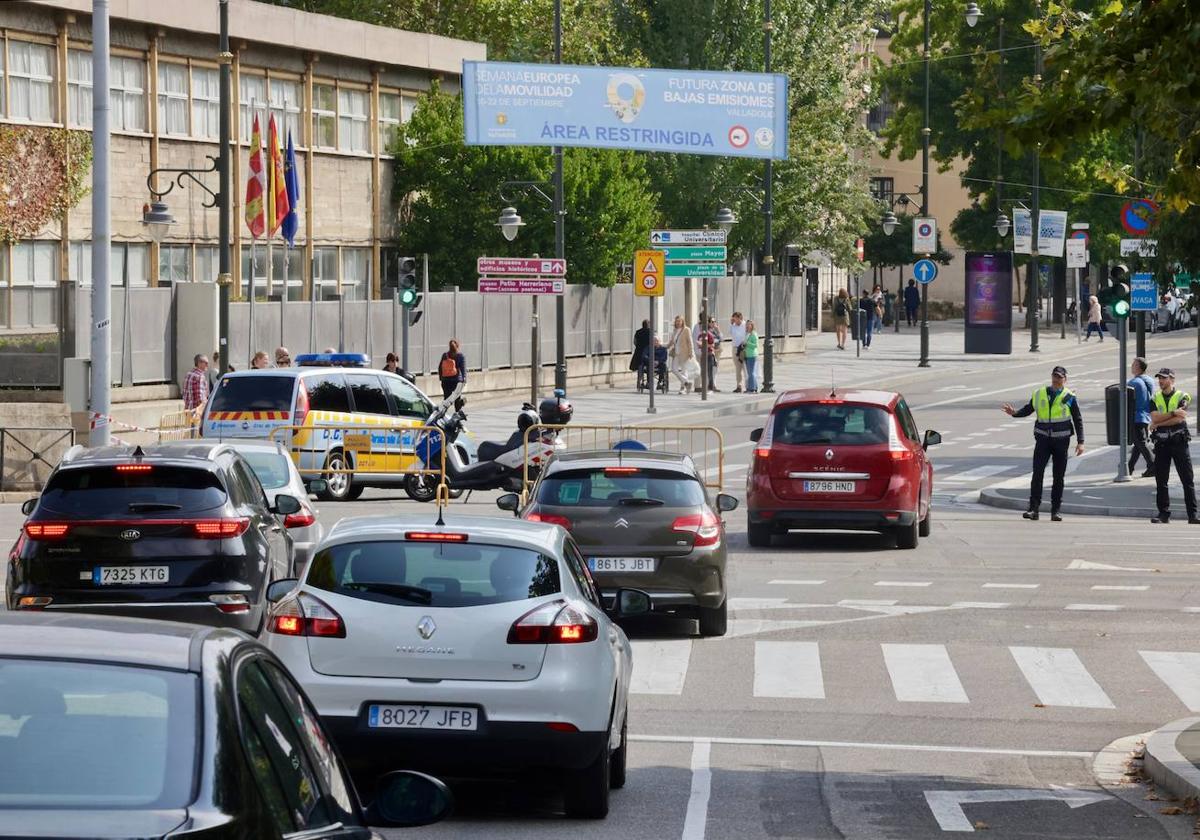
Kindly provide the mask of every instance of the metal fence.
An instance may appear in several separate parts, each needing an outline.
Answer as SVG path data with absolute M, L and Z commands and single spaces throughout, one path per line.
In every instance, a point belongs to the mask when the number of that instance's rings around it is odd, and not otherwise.
M 75 442 L 75 433 L 73 428 L 29 427 L 0 427 L 0 490 L 20 490 L 41 491 L 47 477 L 65 453 Z

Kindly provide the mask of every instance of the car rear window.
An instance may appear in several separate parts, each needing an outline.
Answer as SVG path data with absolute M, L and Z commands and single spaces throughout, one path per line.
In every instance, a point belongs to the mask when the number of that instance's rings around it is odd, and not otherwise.
M 221 377 L 211 402 L 210 411 L 290 411 L 295 379 L 288 376 L 255 376 Z
M 566 470 L 548 475 L 540 483 L 536 500 L 539 504 L 566 507 L 609 507 L 619 504 L 624 500 L 654 500 L 667 507 L 696 507 L 706 504 L 703 487 L 697 478 L 677 471 L 657 469 L 641 469 L 628 473 L 617 473 L 612 469 L 597 468 L 593 469 Z
M 189 674 L 158 669 L 24 659 L 0 659 L 0 810 L 25 808 L 44 809 L 172 809 L 186 807 L 191 799 L 195 762 L 197 677 Z
M 775 411 L 772 443 L 795 445 L 817 445 L 824 444 L 855 445 L 887 444 L 890 438 L 891 420 L 887 410 L 877 406 L 836 402 L 795 404 L 781 407 Z
M 224 506 L 226 494 L 216 475 L 208 470 L 184 467 L 151 465 L 147 472 L 121 472 L 116 465 L 59 470 L 51 477 L 40 499 L 39 508 L 82 517 L 120 515 L 142 512 L 200 512 Z
M 242 449 L 237 450 L 249 464 L 264 489 L 274 489 L 287 486 L 290 480 L 290 473 L 287 456 L 276 451 L 257 449 Z
M 313 559 L 306 581 L 311 587 L 351 597 L 396 604 L 438 607 L 465 607 L 512 602 L 554 594 L 561 591 L 558 563 L 555 559 L 530 549 L 474 543 L 454 543 L 398 541 L 369 541 L 334 545 L 321 550 Z

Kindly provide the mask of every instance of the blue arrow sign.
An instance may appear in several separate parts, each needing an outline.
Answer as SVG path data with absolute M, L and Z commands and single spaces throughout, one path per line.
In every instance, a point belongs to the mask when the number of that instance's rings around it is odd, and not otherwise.
M 921 259 L 914 264 L 914 275 L 919 284 L 926 284 L 930 283 L 936 278 L 938 271 L 936 264 L 931 259 Z

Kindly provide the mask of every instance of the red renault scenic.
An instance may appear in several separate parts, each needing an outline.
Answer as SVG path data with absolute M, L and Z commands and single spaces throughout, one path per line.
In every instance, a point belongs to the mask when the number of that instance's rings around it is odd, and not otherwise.
M 929 536 L 933 471 L 925 449 L 940 442 L 940 434 L 926 430 L 923 439 L 901 394 L 872 390 L 834 391 L 812 389 L 787 391 L 778 397 L 763 428 L 750 433 L 756 443 L 747 480 L 747 520 L 749 544 L 768 547 L 773 535 L 793 529 L 853 529 L 895 533 L 898 548 L 915 549 L 919 536 Z

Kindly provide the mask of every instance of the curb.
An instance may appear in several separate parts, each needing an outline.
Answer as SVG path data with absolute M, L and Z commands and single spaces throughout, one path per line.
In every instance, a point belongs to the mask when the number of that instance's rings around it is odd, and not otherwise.
M 1182 732 L 1200 723 L 1200 716 L 1173 721 L 1159 729 L 1147 739 L 1145 747 L 1145 770 L 1154 781 L 1180 798 L 1200 797 L 1200 769 L 1185 758 L 1177 749 L 1176 742 Z
M 1081 505 L 1064 501 L 1060 508 L 1060 513 L 1083 516 L 1097 516 L 1150 519 L 1158 514 L 1154 508 L 1111 507 L 1095 505 Z M 1026 511 L 1028 504 L 1027 500 L 1002 495 L 998 490 L 987 488 L 980 491 L 978 502 L 985 505 L 1009 510 Z M 1040 512 L 1048 513 L 1050 509 L 1049 502 L 1042 501 Z

